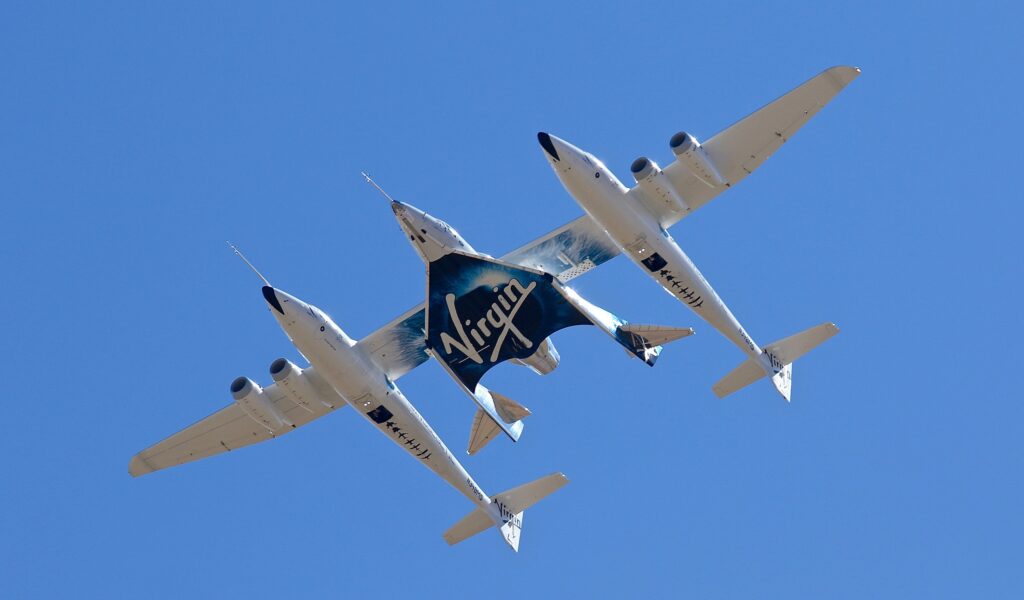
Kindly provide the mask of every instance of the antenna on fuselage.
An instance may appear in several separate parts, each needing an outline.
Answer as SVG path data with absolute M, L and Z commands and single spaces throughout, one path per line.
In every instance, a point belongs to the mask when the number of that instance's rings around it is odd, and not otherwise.
M 385 198 L 391 202 L 397 202 L 385 191 L 365 172 L 361 172 L 366 181 L 376 188 Z
M 230 242 L 226 242 L 236 255 L 259 277 L 267 287 L 273 287 L 270 283 L 253 265 L 242 253 L 235 245 Z

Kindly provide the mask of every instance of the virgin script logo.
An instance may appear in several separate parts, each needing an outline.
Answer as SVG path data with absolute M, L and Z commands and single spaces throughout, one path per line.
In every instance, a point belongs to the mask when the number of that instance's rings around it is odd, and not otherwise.
M 498 296 L 483 317 L 477 320 L 475 326 L 470 319 L 463 320 L 459 314 L 455 302 L 456 294 L 448 293 L 445 298 L 451 319 L 459 338 L 458 341 L 446 332 L 441 332 L 440 337 L 444 352 L 450 355 L 455 348 L 478 365 L 484 363 L 480 353 L 490 344 L 493 337 L 497 336 L 488 360 L 492 363 L 497 361 L 502 347 L 510 332 L 527 348 L 533 348 L 533 343 L 512 322 L 526 299 L 537 286 L 537 282 L 532 282 L 524 288 L 518 280 L 513 278 L 499 291 L 498 286 L 491 289 Z

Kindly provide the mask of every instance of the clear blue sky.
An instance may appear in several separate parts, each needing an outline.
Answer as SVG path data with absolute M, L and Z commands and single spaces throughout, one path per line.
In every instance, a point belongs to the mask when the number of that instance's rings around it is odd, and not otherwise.
M 1021 14 L 1013 2 L 962 9 L 925 3 L 767 3 L 479 4 L 307 3 L 78 3 L 6 2 L 0 8 L 0 201 L 2 205 L 4 428 L 0 448 L 0 593 L 4 597 L 411 597 L 688 596 L 712 598 L 789 597 L 1009 597 L 1021 595 L 1022 481 L 1020 174 Z M 265 382 L 275 357 L 299 358 L 266 310 L 257 281 L 223 244 L 235 240 L 276 285 L 326 309 L 354 338 L 365 335 L 423 297 L 422 267 L 386 206 L 358 174 L 367 169 L 395 196 L 447 219 L 479 249 L 498 255 L 580 214 L 541 156 L 534 132 L 545 129 L 597 154 L 623 179 L 639 154 L 669 163 L 668 137 L 682 128 L 704 138 L 829 66 L 855 64 L 865 73 L 756 173 L 672 232 L 757 340 L 765 343 L 830 319 L 843 333 L 795 365 L 794 402 L 788 406 L 764 383 L 719 402 L 709 387 L 743 358 L 735 348 L 621 258 L 577 281 L 581 294 L 633 321 L 696 327 L 698 335 L 668 347 L 654 370 L 632 360 L 594 328 L 572 328 L 555 336 L 564 363 L 545 379 L 509 364 L 490 373 L 487 384 L 534 409 L 520 444 L 499 440 L 464 464 L 491 494 L 559 469 L 572 483 L 528 512 L 519 556 L 491 532 L 449 549 L 440 535 L 471 506 L 351 412 L 342 411 L 280 440 L 133 481 L 126 472 L 130 455 L 230 402 L 228 383 L 241 373 Z M 464 449 L 474 409 L 436 364 L 428 363 L 399 383 L 451 448 Z

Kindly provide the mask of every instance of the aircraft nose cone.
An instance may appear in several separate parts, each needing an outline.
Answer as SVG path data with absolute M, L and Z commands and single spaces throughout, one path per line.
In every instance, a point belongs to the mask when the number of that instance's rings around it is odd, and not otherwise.
M 285 314 L 273 287 L 267 286 L 262 286 L 262 292 L 264 297 L 268 304 L 283 315 Z
M 552 159 L 556 161 L 560 160 L 559 156 L 551 137 L 547 132 L 538 132 L 537 136 L 540 144 Z

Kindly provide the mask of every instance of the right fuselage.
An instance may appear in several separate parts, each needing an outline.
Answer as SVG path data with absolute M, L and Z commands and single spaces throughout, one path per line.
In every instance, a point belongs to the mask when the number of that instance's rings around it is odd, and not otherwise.
M 624 254 L 672 295 L 706 321 L 748 355 L 760 361 L 769 370 L 771 365 L 756 344 L 689 258 L 646 209 L 629 200 L 629 191 L 596 157 L 556 137 L 543 133 L 538 136 L 548 161 L 569 193 L 592 219 L 604 229 Z

